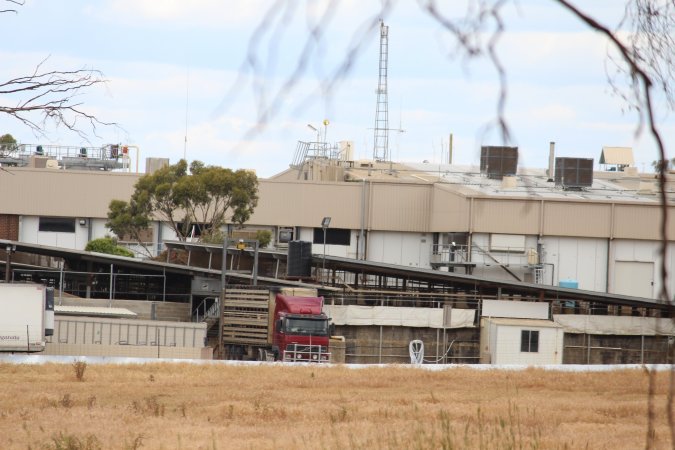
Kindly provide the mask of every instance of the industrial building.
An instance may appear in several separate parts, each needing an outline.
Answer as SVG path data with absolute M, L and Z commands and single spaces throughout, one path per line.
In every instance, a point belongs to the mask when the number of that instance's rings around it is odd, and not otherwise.
M 259 180 L 259 204 L 244 228 L 229 229 L 234 238 L 249 238 L 259 229 L 271 230 L 275 239 L 260 268 L 266 277 L 277 281 L 285 272 L 285 250 L 291 240 L 313 242 L 313 280 L 321 283 L 330 302 L 326 306 L 345 339 L 347 362 L 405 362 L 407 348 L 401 344 L 420 336 L 442 361 L 478 362 L 524 362 L 522 353 L 558 353 L 532 362 L 669 362 L 673 333 L 669 309 L 657 301 L 663 284 L 659 275 L 661 235 L 658 227 L 662 209 L 653 174 L 641 174 L 633 167 L 630 149 L 605 147 L 600 154 L 601 171 L 594 171 L 592 159 L 554 157 L 552 144 L 549 169 L 531 170 L 518 167 L 517 149 L 509 147 L 483 147 L 480 167 L 425 163 L 413 164 L 351 160 L 348 142 L 320 159 L 306 149 L 288 170 L 272 178 Z M 0 239 L 38 247 L 82 250 L 88 241 L 110 234 L 105 225 L 109 201 L 129 198 L 139 174 L 124 172 L 64 170 L 54 163 L 41 167 L 8 167 L 0 176 L 3 205 L 0 215 Z M 186 294 L 177 299 L 198 308 L 190 286 L 195 276 L 220 279 L 220 261 L 216 251 L 195 254 L 181 287 L 170 290 Z M 546 314 L 486 314 L 485 301 L 544 302 Z M 157 255 L 177 238 L 164 223 L 155 222 L 148 231 L 146 245 Z M 84 280 L 76 290 L 86 298 L 97 288 Z M 524 335 L 531 350 L 536 335 L 537 352 L 522 352 Z M 324 217 L 332 218 L 324 238 L 321 222 Z M 0 254 L 0 260 L 11 258 L 12 244 Z M 672 241 L 666 266 L 672 272 Z M 427 306 L 413 314 L 400 308 L 413 308 Z M 665 282 L 670 293 L 675 289 L 671 278 Z M 506 344 L 511 338 L 512 346 L 499 349 L 496 342 Z M 392 267 L 400 268 L 404 274 L 392 274 Z M 245 256 L 241 267 L 251 270 Z M 391 292 L 408 292 L 395 299 Z M 668 224 L 671 237 L 675 228 L 672 221 Z M 576 298 L 575 290 L 587 297 Z

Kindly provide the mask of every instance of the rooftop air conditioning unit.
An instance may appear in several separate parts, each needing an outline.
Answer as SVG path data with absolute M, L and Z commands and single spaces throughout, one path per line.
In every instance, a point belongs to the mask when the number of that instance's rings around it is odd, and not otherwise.
M 506 176 L 513 176 L 517 174 L 518 154 L 518 147 L 494 146 L 481 146 L 480 172 L 487 175 L 491 179 L 496 179 L 501 180 Z
M 592 186 L 593 182 L 593 166 L 594 160 L 591 158 L 577 158 L 557 157 L 555 165 L 555 185 L 567 189 L 579 189 Z

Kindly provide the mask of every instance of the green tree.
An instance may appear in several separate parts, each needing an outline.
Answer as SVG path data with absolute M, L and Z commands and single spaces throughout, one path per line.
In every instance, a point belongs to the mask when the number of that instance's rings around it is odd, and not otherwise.
M 144 250 L 147 256 L 152 256 L 152 252 L 146 245 L 140 234 L 147 229 L 149 225 L 149 219 L 147 215 L 143 213 L 143 206 L 139 204 L 135 199 L 128 202 L 120 200 L 112 200 L 109 205 L 108 221 L 105 225 L 120 238 L 136 241 Z
M 258 241 L 261 248 L 264 248 L 268 246 L 271 241 L 272 237 L 272 233 L 268 230 L 258 230 L 255 237 Z
M 5 155 L 10 153 L 17 149 L 17 142 L 15 138 L 10 134 L 5 134 L 0 137 L 0 155 Z
M 221 232 L 221 227 L 229 221 L 240 225 L 249 219 L 257 203 L 257 177 L 251 171 L 235 170 L 213 166 L 205 166 L 202 162 L 194 161 L 189 167 L 184 159 L 175 164 L 165 167 L 153 173 L 144 176 L 136 183 L 134 192 L 129 202 L 115 200 L 110 203 L 107 226 L 118 236 L 127 235 L 137 240 L 139 232 L 147 227 L 151 217 L 155 217 L 167 223 L 176 234 L 179 240 L 184 241 L 190 235 L 193 225 L 200 224 L 202 237 L 207 240 Z
M 105 237 L 90 241 L 85 248 L 86 251 L 90 251 L 94 252 L 130 257 L 134 257 L 134 253 L 126 248 L 118 245 L 116 240 L 110 237 Z

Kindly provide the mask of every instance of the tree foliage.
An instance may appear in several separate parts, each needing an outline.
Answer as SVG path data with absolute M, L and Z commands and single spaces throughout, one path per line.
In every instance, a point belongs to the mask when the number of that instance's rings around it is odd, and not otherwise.
M 116 240 L 110 237 L 105 237 L 103 238 L 95 239 L 91 241 L 90 240 L 84 250 L 88 251 L 109 254 L 120 256 L 130 257 L 134 257 L 134 253 L 126 248 L 118 245 Z
M 117 236 L 130 236 L 138 241 L 141 232 L 146 229 L 152 216 L 168 224 L 175 233 L 179 240 L 184 241 L 192 232 L 194 226 L 200 226 L 202 238 L 206 240 L 221 233 L 221 227 L 229 222 L 241 224 L 249 219 L 257 203 L 257 177 L 251 172 L 204 165 L 201 161 L 195 161 L 188 167 L 186 160 L 181 160 L 177 164 L 164 167 L 156 172 L 144 176 L 136 183 L 134 192 L 129 202 L 114 199 L 110 204 L 107 225 Z
M 147 215 L 142 213 L 142 206 L 132 199 L 128 202 L 120 200 L 112 200 L 109 205 L 108 220 L 106 226 L 121 239 L 130 240 L 134 241 L 140 244 L 148 256 L 153 255 L 142 238 L 142 233 L 149 227 L 149 219 Z
M 10 134 L 5 134 L 0 137 L 0 155 L 5 155 L 10 153 L 16 150 L 17 140 Z
M 262 249 L 263 248 L 267 247 L 270 243 L 272 238 L 272 233 L 268 230 L 259 230 L 256 232 L 255 239 L 259 241 L 259 245 Z

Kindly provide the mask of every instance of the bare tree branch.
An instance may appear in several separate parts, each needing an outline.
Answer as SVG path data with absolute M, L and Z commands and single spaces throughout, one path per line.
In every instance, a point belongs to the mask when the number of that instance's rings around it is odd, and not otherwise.
M 100 71 L 86 68 L 62 71 L 58 70 L 44 70 L 43 67 L 49 56 L 35 66 L 33 72 L 29 75 L 14 78 L 0 83 L 0 96 L 4 96 L 3 101 L 7 99 L 17 101 L 14 105 L 0 105 L 0 113 L 6 114 L 16 119 L 32 130 L 37 135 L 44 136 L 47 124 L 51 122 L 57 127 L 62 126 L 75 133 L 85 140 L 88 140 L 85 131 L 81 125 L 83 121 L 95 136 L 97 125 L 115 126 L 119 127 L 115 122 L 104 122 L 82 108 L 83 103 L 76 100 L 85 91 L 97 85 L 103 85 L 107 82 Z M 24 5 L 24 0 L 2 0 L 8 3 L 20 6 Z M 3 9 L 0 13 L 9 12 L 19 12 L 15 9 Z
M 82 91 L 97 85 L 102 85 L 106 83 L 102 73 L 97 70 L 85 68 L 67 71 L 46 71 L 41 68 L 48 58 L 38 64 L 30 75 L 18 77 L 0 83 L 0 94 L 8 98 L 17 97 L 15 105 L 0 105 L 0 112 L 13 117 L 21 122 L 37 134 L 44 135 L 44 130 L 48 122 L 52 122 L 57 126 L 63 126 L 86 139 L 86 135 L 80 123 L 84 120 L 95 134 L 97 125 L 118 125 L 111 122 L 105 122 L 82 109 L 82 102 L 76 101 Z
M 25 4 L 25 0 L 4 0 L 5 2 L 14 4 L 19 6 L 23 6 Z M 4 10 L 0 10 L 0 13 L 4 13 L 11 12 L 17 13 L 19 12 L 15 9 L 2 9 Z
M 664 143 L 656 123 L 653 99 L 653 79 L 659 82 L 662 90 L 672 105 L 673 94 L 672 89 L 673 69 L 672 47 L 668 48 L 673 42 L 672 36 L 661 36 L 663 29 L 655 27 L 661 12 L 658 3 L 647 0 L 637 0 L 628 4 L 629 16 L 632 7 L 636 8 L 634 17 L 637 23 L 637 32 L 631 37 L 632 47 L 622 43 L 615 33 L 565 0 L 555 0 L 562 6 L 573 14 L 592 29 L 604 35 L 613 45 L 628 66 L 630 78 L 632 82 L 635 105 L 641 117 L 646 117 L 649 130 L 657 146 L 661 162 L 667 161 Z M 668 202 L 666 190 L 666 164 L 657 164 L 661 212 L 660 231 L 661 238 L 660 255 L 661 259 L 660 268 L 661 287 L 658 300 L 665 304 L 673 304 L 668 287 L 668 227 Z M 670 387 L 667 399 L 667 414 L 671 440 L 671 445 L 675 445 L 675 418 L 673 414 L 673 389 L 675 385 L 675 368 L 670 369 Z M 647 448 L 653 448 L 654 444 L 652 434 L 654 415 L 651 410 L 648 416 L 648 431 Z M 669 3 L 665 4 L 665 11 L 670 12 Z M 646 41 L 645 50 L 641 50 L 641 44 Z M 653 395 L 650 389 L 649 399 L 651 403 Z M 672 25 L 672 16 L 666 18 Z M 675 321 L 675 315 L 671 315 L 671 319 Z
M 261 81 L 265 74 L 258 57 L 260 43 L 267 30 L 272 30 L 272 36 L 269 40 L 268 52 L 269 56 L 267 67 L 271 67 L 281 35 L 286 28 L 296 10 L 296 2 L 278 0 L 267 10 L 258 26 L 249 39 L 247 57 L 241 67 L 239 76 L 217 109 L 219 113 L 223 112 L 234 96 L 239 93 L 249 77 L 257 105 L 257 123 L 245 134 L 245 139 L 251 138 L 264 130 L 269 122 L 278 115 L 287 98 L 294 93 L 299 83 L 308 71 L 310 62 L 315 61 L 319 54 L 323 44 L 324 34 L 332 19 L 339 4 L 339 0 L 330 0 L 316 20 L 310 22 L 308 13 L 308 33 L 291 73 L 283 79 L 281 86 L 272 92 L 268 99 L 268 89 Z M 335 91 L 338 85 L 350 71 L 358 55 L 366 43 L 366 36 L 377 28 L 380 19 L 385 16 L 393 6 L 391 0 L 384 0 L 377 14 L 364 20 L 359 28 L 359 32 L 354 35 L 348 49 L 335 68 L 321 83 L 319 93 L 329 98 Z M 318 96 L 315 90 L 302 98 L 299 110 Z

